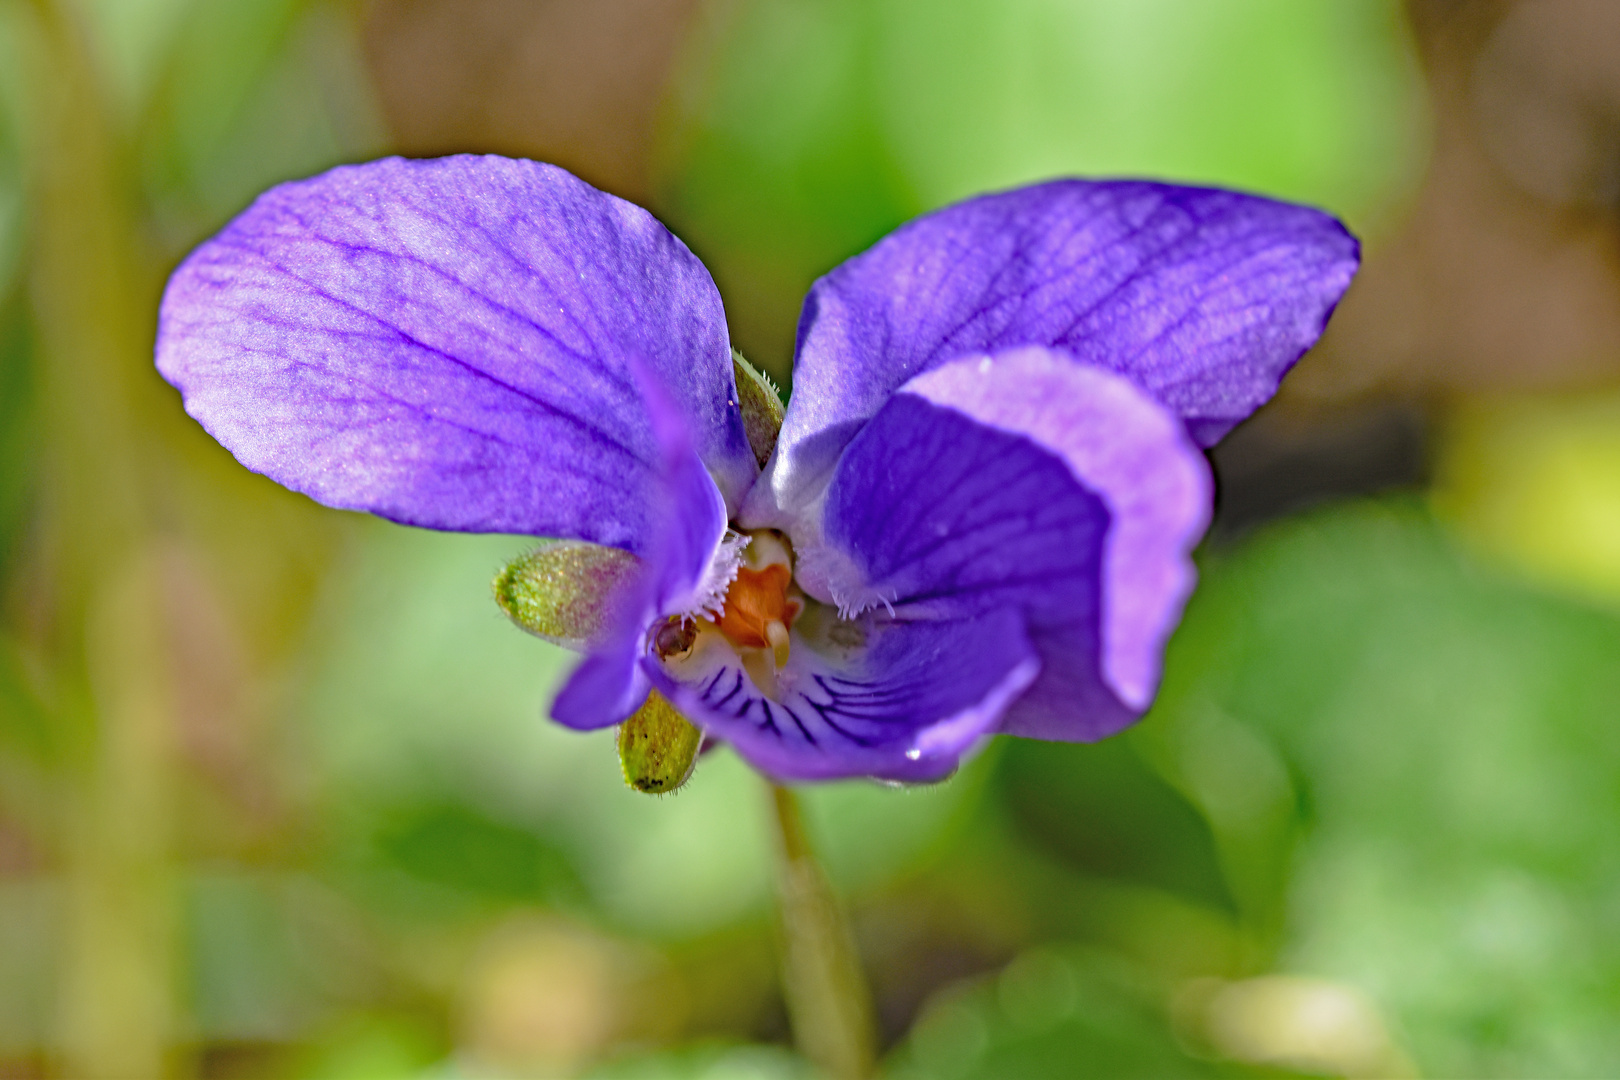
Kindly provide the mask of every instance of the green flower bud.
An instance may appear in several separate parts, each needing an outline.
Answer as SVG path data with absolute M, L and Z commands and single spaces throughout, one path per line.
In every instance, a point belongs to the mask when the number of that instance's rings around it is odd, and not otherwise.
M 539 548 L 513 561 L 498 574 L 492 583 L 495 600 L 516 625 L 548 641 L 579 651 L 600 631 L 610 598 L 637 565 L 635 556 L 618 549 L 582 541 L 547 540 Z
M 763 467 L 773 451 L 785 414 L 784 407 L 779 392 L 766 375 L 752 367 L 737 350 L 733 349 L 732 354 L 736 387 L 747 438 L 759 464 Z
M 704 734 L 687 721 L 666 698 L 654 689 L 638 710 L 621 724 L 618 735 L 618 747 L 624 776 L 628 786 L 643 793 L 660 794 L 674 791 L 683 785 L 691 775 Z

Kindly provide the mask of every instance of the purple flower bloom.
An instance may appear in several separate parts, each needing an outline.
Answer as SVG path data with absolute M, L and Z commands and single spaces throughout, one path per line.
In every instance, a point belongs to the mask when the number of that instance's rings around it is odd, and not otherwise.
M 271 190 L 178 268 L 163 301 L 156 360 L 193 415 L 245 465 L 324 503 L 423 527 L 588 540 L 637 555 L 640 567 L 552 709 L 555 720 L 582 730 L 619 723 L 654 689 L 769 775 L 800 780 L 862 775 L 919 781 L 947 774 L 978 739 L 999 732 L 1062 740 L 1097 740 L 1133 722 L 1155 693 L 1162 649 L 1195 577 L 1189 554 L 1207 525 L 1212 485 L 1202 451 L 1261 404 L 1321 330 L 1357 267 L 1357 244 L 1336 220 L 1316 211 L 1235 193 L 1140 182 L 1059 181 L 970 200 L 914 221 L 815 283 L 801 319 L 792 399 L 774 453 L 761 471 L 744 431 L 721 300 L 705 267 L 650 215 L 549 165 L 493 157 L 355 165 Z

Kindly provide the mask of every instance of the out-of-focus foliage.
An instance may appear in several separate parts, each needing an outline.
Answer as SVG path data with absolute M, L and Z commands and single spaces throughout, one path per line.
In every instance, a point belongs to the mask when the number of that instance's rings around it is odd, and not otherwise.
M 1503 396 L 1472 403 L 1452 418 L 1452 435 L 1439 471 L 1437 498 L 1441 507 L 1482 550 L 1557 587 L 1613 605 L 1620 602 L 1620 397 L 1601 395 L 1514 398 Z
M 1241 0 L 1216 7 L 1187 0 L 1153 0 L 1124 4 L 1077 4 L 1054 0 L 965 0 L 946 10 L 924 0 L 894 0 L 880 5 L 875 73 L 883 105 L 884 130 L 926 207 L 1052 175 L 1142 175 L 1234 186 L 1324 205 L 1358 224 L 1382 206 L 1415 150 L 1410 124 L 1415 74 L 1403 52 L 1399 12 L 1394 4 L 1345 2 L 1301 5 L 1282 0 Z
M 1070 947 L 1044 947 L 1021 954 L 994 978 L 958 987 L 932 1001 L 894 1063 L 891 1074 L 897 1080 L 965 1080 L 969 1078 L 1086 1076 L 1173 1080 L 1230 1075 L 1216 1064 L 1191 1058 L 1175 1040 L 1158 990 L 1117 959 Z
M 129 380 L 128 427 L 76 460 L 131 470 L 142 490 L 131 571 L 93 575 L 97 616 L 52 638 L 63 548 L 44 541 L 58 508 L 64 417 L 41 406 L 61 330 L 39 298 L 39 255 L 69 219 L 39 214 L 39 125 L 26 4 L 0 5 L 0 1074 L 61 1074 L 86 1016 L 128 1031 L 72 996 L 138 983 L 178 1075 L 350 1078 L 387 1076 L 808 1077 L 788 1038 L 775 969 L 764 785 L 720 747 L 677 795 L 652 800 L 622 787 L 609 732 L 572 734 L 543 719 L 570 656 L 513 630 L 489 596 L 488 578 L 529 541 L 425 533 L 318 510 L 241 469 L 191 425 L 149 366 L 150 316 L 98 362 Z M 855 923 L 895 1077 L 1611 1075 L 1620 1070 L 1620 952 L 1612 937 L 1620 760 L 1614 409 L 1588 400 L 1471 404 L 1449 428 L 1434 518 L 1421 498 L 1347 503 L 1276 523 L 1204 558 L 1202 585 L 1172 646 L 1155 712 L 1129 735 L 1086 747 L 1000 739 L 947 783 L 915 790 L 849 782 L 806 792 L 806 818 Z M 753 0 L 709 6 L 691 41 L 661 154 L 665 215 L 717 270 L 738 345 L 785 375 L 799 299 L 811 279 L 916 213 L 977 191 L 1065 173 L 1124 173 L 1224 183 L 1326 205 L 1366 228 L 1394 213 L 1420 158 L 1416 77 L 1394 0 L 1123 0 L 1071 4 L 1054 0 Z M 359 8 L 310 0 L 86 0 L 78 5 L 107 139 L 105 226 L 153 306 L 163 270 L 268 184 L 387 150 L 357 46 Z M 119 694 L 143 688 L 147 655 L 167 655 L 178 687 L 154 746 L 119 736 Z M 60 639 L 114 647 L 95 684 L 51 657 Z M 157 582 L 158 610 L 118 624 L 130 580 Z M 1559 599 L 1511 576 L 1518 566 L 1576 593 Z M 145 907 L 94 907 L 110 883 Z M 110 264 L 85 256 L 82 283 L 100 288 Z
M 1284 886 L 1285 927 L 1272 954 L 1283 969 L 1342 980 L 1367 992 L 1390 1013 L 1402 1041 L 1427 1073 L 1438 1075 L 1605 1075 L 1620 1067 L 1620 1039 L 1606 1020 L 1620 1004 L 1620 952 L 1607 932 L 1617 852 L 1609 824 L 1620 809 L 1620 732 L 1610 720 L 1620 696 L 1620 619 L 1539 594 L 1474 565 L 1415 504 L 1355 505 L 1281 526 L 1211 566 L 1172 652 L 1169 680 L 1153 717 L 1130 738 L 1188 793 L 1232 849 L 1276 843 L 1267 793 L 1292 788 L 1298 843 L 1274 854 L 1288 865 L 1286 877 L 1247 881 L 1249 867 L 1229 859 L 1228 876 L 1240 890 Z
M 14 75 L 10 78 L 0 77 L 0 292 L 9 292 L 19 267 L 24 234 L 22 156 L 21 135 L 17 102 L 20 91 Z M 4 19 L 0 19 L 0 66 L 15 68 L 17 60 L 14 54 L 15 42 Z
M 373 155 L 385 146 L 368 88 L 356 66 L 357 41 L 342 8 L 300 0 L 251 0 L 241 3 L 194 4 L 172 35 L 166 66 L 147 103 L 148 126 L 140 161 L 147 185 L 167 213 L 186 215 L 185 225 L 217 222 L 273 183 L 306 175 L 342 160 Z
M 164 240 L 178 249 L 191 244 L 270 185 L 384 151 L 385 139 L 359 58 L 355 14 L 344 5 L 303 0 L 242 0 L 228 4 L 205 0 L 86 0 L 76 8 L 100 73 L 111 119 L 133 135 L 131 151 L 144 194 L 157 212 Z
M 1606 1019 L 1620 1003 L 1620 958 L 1607 931 L 1616 853 L 1609 824 L 1620 807 L 1620 736 L 1608 720 L 1620 695 L 1620 619 L 1539 593 L 1475 564 L 1416 501 L 1353 504 L 1278 526 L 1206 564 L 1203 584 L 1172 647 L 1167 686 L 1148 721 L 1070 775 L 1088 796 L 1060 789 L 1064 768 L 1043 763 L 1044 777 L 1005 753 L 999 769 L 1025 857 L 1001 865 L 1010 886 L 1045 894 L 1003 907 L 1003 917 L 1044 923 L 1042 935 L 1091 941 L 1089 948 L 1040 946 L 992 978 L 953 989 L 927 1006 L 895 1062 L 897 1076 L 974 1077 L 1249 1075 L 1249 1067 L 1334 1075 L 1609 1075 L 1620 1063 L 1620 1043 Z M 1060 911 L 1064 889 L 1041 860 L 1057 860 L 1089 913 L 1079 920 Z M 1137 922 L 1109 914 L 1108 889 L 1136 891 L 1127 903 Z M 1153 935 L 1177 941 L 1174 949 L 1143 947 Z M 1079 763 L 1092 747 L 1049 755 Z
M 326 166 L 379 145 L 356 62 L 344 58 L 348 13 L 331 5 L 93 2 L 0 3 L 0 865 L 0 986 L 0 1071 L 100 1074 L 113 1061 L 125 1072 L 186 1071 L 181 1045 L 284 1044 L 309 1037 L 332 1002 L 356 999 L 300 951 L 332 926 L 314 888 L 282 861 L 296 831 L 297 795 L 280 782 L 261 704 L 270 669 L 301 630 L 300 600 L 326 538 L 306 507 L 245 474 L 189 424 L 150 366 L 156 294 L 172 260 L 268 182 Z M 342 139 L 297 135 L 341 115 L 347 125 Z M 346 71 L 347 87 L 313 77 L 324 70 Z
M 13 532 L 18 526 L 31 467 L 28 409 L 31 393 L 28 367 L 27 316 L 17 285 L 25 233 L 21 67 L 16 29 L 4 10 L 0 8 L 0 573 L 4 572 L 5 555 L 11 550 Z
M 700 1046 L 689 1049 L 628 1058 L 587 1073 L 588 1080 L 814 1080 L 817 1074 L 805 1063 L 790 1052 L 772 1047 L 750 1046 Z
M 744 350 L 786 375 L 796 303 L 811 279 L 915 214 L 974 194 L 1063 175 L 1140 175 L 1239 187 L 1327 206 L 1360 227 L 1380 219 L 1416 173 L 1420 122 L 1416 73 L 1394 2 L 1240 0 L 1213 6 L 1192 0 L 1074 3 L 1063 0 L 761 0 L 722 8 L 697 44 L 667 152 L 666 205 L 675 223 L 715 268 L 725 295 L 742 298 Z
M 403 886 L 414 879 L 419 901 L 557 904 L 631 932 L 656 937 L 688 935 L 767 913 L 770 861 L 760 782 L 726 749 L 703 757 L 697 782 L 668 797 L 631 797 L 616 769 L 611 730 L 582 736 L 545 721 L 544 711 L 557 680 L 573 661 L 569 654 L 515 632 L 487 596 L 487 581 L 525 542 L 512 538 L 475 539 L 382 527 L 338 576 L 326 604 L 329 629 L 318 647 L 312 699 L 300 708 L 310 753 L 332 793 L 333 812 Z M 953 784 L 899 793 L 872 785 L 831 786 L 807 791 L 808 810 L 827 849 L 828 870 L 844 888 L 871 889 L 915 861 L 983 784 L 972 767 Z
M 0 299 L 0 573 L 4 572 L 7 553 L 11 552 L 16 532 L 22 526 L 26 497 L 33 470 L 33 444 L 30 413 L 31 381 L 28 360 L 28 323 L 22 299 L 14 290 Z

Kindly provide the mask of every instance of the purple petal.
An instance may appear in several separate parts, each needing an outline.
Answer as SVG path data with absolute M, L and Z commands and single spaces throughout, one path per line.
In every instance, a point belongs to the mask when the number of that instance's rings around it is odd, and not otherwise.
M 622 722 L 641 706 L 651 687 L 638 662 L 636 648 L 640 638 L 620 633 L 610 638 L 604 647 L 589 654 L 573 672 L 558 694 L 551 708 L 551 719 L 576 730 L 594 730 Z
M 1084 362 L 1126 375 L 1181 417 L 1201 445 L 1211 445 L 1273 394 L 1282 375 L 1317 338 L 1357 267 L 1358 244 L 1333 217 L 1311 209 L 1225 191 L 1140 182 L 1063 180 L 969 200 L 912 222 L 815 283 L 801 318 L 792 400 L 766 484 L 757 485 L 748 510 L 753 519 L 785 525 L 782 513 L 813 500 L 853 433 L 908 379 L 962 355 L 1033 344 L 1057 348 Z
M 1043 665 L 1040 679 L 1009 713 L 1005 730 L 1044 738 L 1089 739 L 1113 732 L 1146 708 L 1157 685 L 1162 648 L 1195 578 L 1189 555 L 1207 524 L 1212 489 L 1206 462 L 1178 419 L 1124 377 L 1073 363 L 1051 350 L 1029 348 L 954 361 L 908 382 L 851 442 L 826 493 L 822 538 L 794 536 L 807 592 L 823 592 L 846 608 L 892 607 L 899 617 L 964 618 L 1007 606 L 1022 612 Z
M 650 680 L 693 722 L 730 743 L 758 769 L 782 779 L 822 779 L 865 775 L 920 781 L 946 776 L 977 741 L 993 731 L 1010 702 L 1029 686 L 1040 669 L 1018 613 L 1009 607 L 942 621 L 903 623 L 873 617 L 845 623 L 822 605 L 813 605 L 794 624 L 788 661 L 768 693 L 757 687 L 732 648 L 712 629 L 677 678 L 649 653 L 649 630 L 670 615 L 694 611 L 712 584 L 706 574 L 725 533 L 724 507 L 686 439 L 679 413 L 654 387 L 647 396 L 666 467 L 660 472 L 660 529 L 641 573 L 622 597 L 608 630 L 564 687 L 552 708 L 553 719 L 573 728 L 595 728 L 618 722 L 641 704 Z
M 936 780 L 950 773 L 975 743 L 994 731 L 1008 704 L 1028 687 L 1040 669 L 1016 612 L 1006 608 L 965 619 L 906 622 L 874 616 L 844 623 L 823 608 L 814 608 L 793 627 L 790 658 L 769 696 L 758 688 L 726 644 L 713 639 L 680 669 L 679 678 L 653 660 L 646 661 L 647 675 L 689 720 L 731 744 L 760 771 L 781 780 L 820 780 L 864 775 L 910 781 Z
M 391 159 L 345 168 L 271 190 L 178 268 L 163 299 L 157 354 L 159 370 L 183 393 L 187 410 L 247 466 L 324 503 L 434 528 L 578 538 L 646 553 L 659 453 L 629 365 L 640 361 L 668 388 L 695 436 L 698 455 L 734 505 L 757 473 L 737 409 L 723 308 L 711 278 L 699 261 L 649 214 L 550 165 L 492 157 L 456 157 L 429 161 Z
M 651 687 L 639 664 L 651 626 L 669 614 L 692 609 L 708 586 L 705 576 L 726 532 L 726 509 L 719 491 L 698 456 L 680 408 L 671 395 L 637 363 L 631 363 L 631 373 L 642 385 L 644 403 L 659 455 L 651 501 L 654 536 L 639 571 L 619 597 L 599 640 L 559 693 L 552 707 L 552 719 L 575 729 L 594 729 L 620 722 L 641 705 Z

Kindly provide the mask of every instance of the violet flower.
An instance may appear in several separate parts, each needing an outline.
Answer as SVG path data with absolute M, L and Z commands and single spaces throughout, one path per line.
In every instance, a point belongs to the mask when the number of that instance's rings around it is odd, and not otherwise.
M 939 778 L 990 733 L 1095 741 L 1132 723 L 1154 696 L 1163 646 L 1195 577 L 1189 554 L 1207 525 L 1213 488 L 1203 451 L 1271 396 L 1283 374 L 1316 339 L 1358 265 L 1357 243 L 1334 218 L 1313 210 L 1231 192 L 1152 183 L 1063 180 L 969 200 L 912 222 L 816 282 L 801 316 L 791 404 L 763 472 L 744 430 L 721 299 L 704 265 L 648 213 L 549 165 L 489 156 L 349 166 L 271 190 L 178 268 L 163 299 L 156 361 L 194 416 L 247 467 L 326 504 L 435 529 L 566 538 L 613 546 L 637 558 L 606 625 L 552 706 L 555 720 L 581 730 L 620 723 L 656 688 L 694 723 L 776 779 Z

